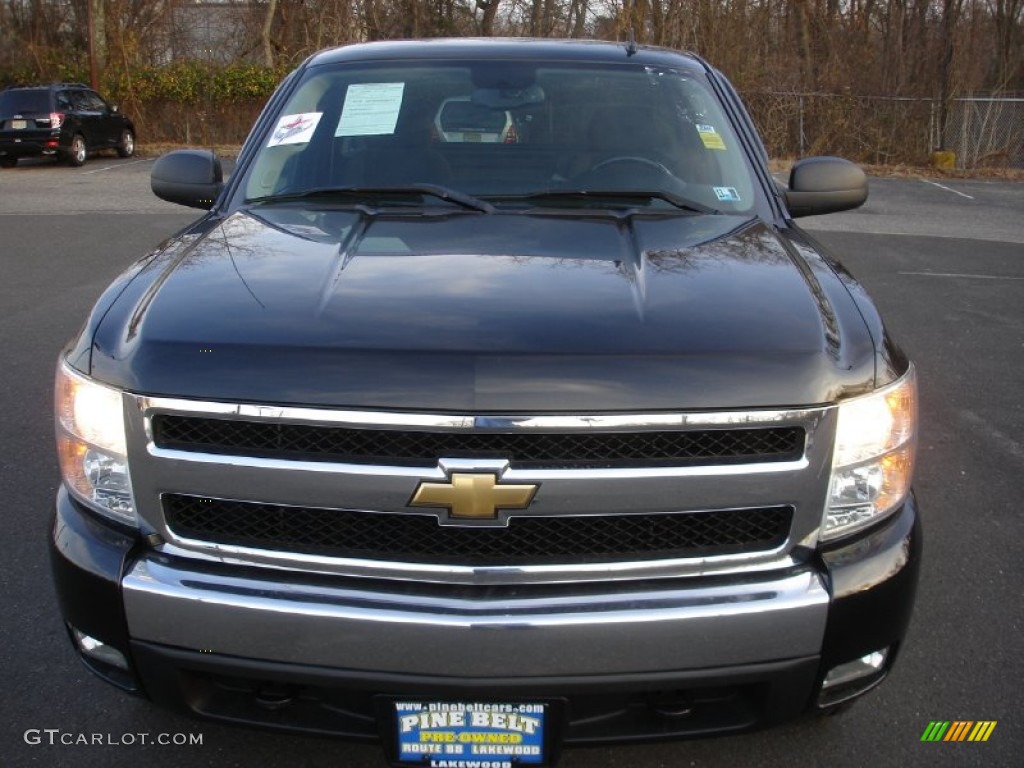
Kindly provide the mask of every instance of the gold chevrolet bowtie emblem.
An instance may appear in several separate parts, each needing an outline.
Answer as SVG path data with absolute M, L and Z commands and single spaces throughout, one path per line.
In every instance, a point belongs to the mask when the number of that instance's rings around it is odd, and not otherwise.
M 539 486 L 535 484 L 524 485 L 498 484 L 496 474 L 482 472 L 464 473 L 452 472 L 448 483 L 420 482 L 413 496 L 409 506 L 444 507 L 450 509 L 450 517 L 454 519 L 497 519 L 497 509 L 524 509 L 529 506 Z

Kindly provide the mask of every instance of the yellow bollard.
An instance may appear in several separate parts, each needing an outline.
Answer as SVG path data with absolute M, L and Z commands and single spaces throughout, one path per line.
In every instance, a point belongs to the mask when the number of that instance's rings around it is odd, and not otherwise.
M 946 150 L 939 150 L 932 153 L 932 166 L 937 169 L 944 170 L 954 170 L 956 167 L 956 157 L 955 152 Z

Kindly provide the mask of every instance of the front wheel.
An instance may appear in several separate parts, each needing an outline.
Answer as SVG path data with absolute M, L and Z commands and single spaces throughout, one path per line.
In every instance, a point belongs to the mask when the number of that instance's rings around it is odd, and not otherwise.
M 81 134 L 76 134 L 72 139 L 70 150 L 68 151 L 67 158 L 68 163 L 73 167 L 80 167 L 85 163 L 87 156 L 86 144 L 84 138 Z
M 135 138 L 131 129 L 123 129 L 120 141 L 117 146 L 117 153 L 120 158 L 127 158 L 133 156 L 135 149 Z
M 18 161 L 17 157 L 8 156 L 0 157 L 0 167 L 5 168 L 12 168 L 16 166 Z

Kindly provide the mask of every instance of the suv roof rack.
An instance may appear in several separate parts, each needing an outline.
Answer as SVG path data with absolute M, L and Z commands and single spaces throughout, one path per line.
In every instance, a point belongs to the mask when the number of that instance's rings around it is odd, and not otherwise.
M 75 82 L 55 82 L 51 83 L 21 84 L 13 84 L 9 85 L 5 88 L 43 88 L 66 87 L 78 87 L 91 89 L 91 86 L 83 83 Z
M 24 84 L 22 83 L 10 84 L 3 88 L 3 90 L 20 89 L 42 89 L 68 87 L 74 87 L 92 90 L 91 86 L 82 83 L 70 82 L 54 82 L 56 83 L 36 84 Z

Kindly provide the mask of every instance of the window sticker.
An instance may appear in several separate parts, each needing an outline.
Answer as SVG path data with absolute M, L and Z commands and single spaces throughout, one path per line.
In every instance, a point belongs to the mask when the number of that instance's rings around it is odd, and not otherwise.
M 723 187 L 715 186 L 713 188 L 717 198 L 719 201 L 728 202 L 740 202 L 741 198 L 735 187 Z
M 348 86 L 342 113 L 335 131 L 335 137 L 378 135 L 389 135 L 394 133 L 403 97 L 404 83 L 367 83 Z
M 322 115 L 323 114 L 318 112 L 287 115 L 281 117 L 267 144 L 268 147 L 289 144 L 309 143 Z
M 705 124 L 696 124 L 696 128 L 705 148 L 715 150 L 725 150 L 726 147 L 722 138 L 713 126 Z

